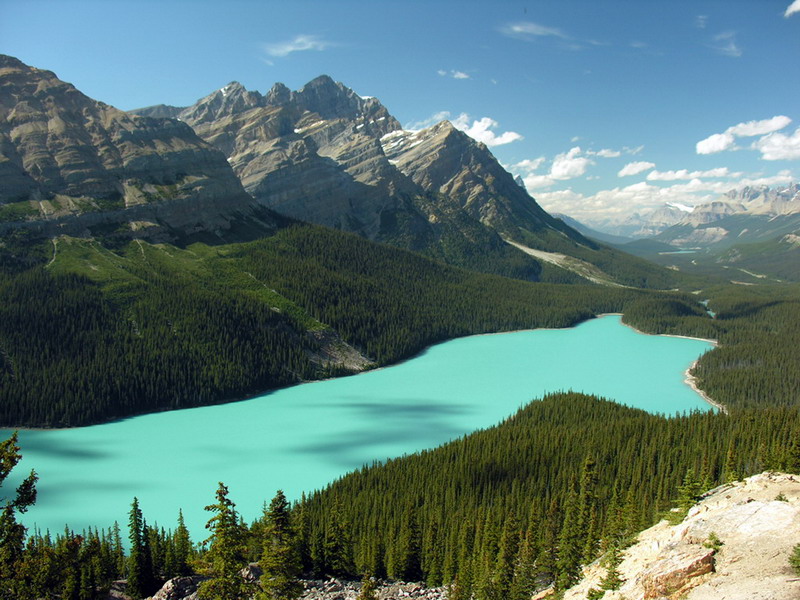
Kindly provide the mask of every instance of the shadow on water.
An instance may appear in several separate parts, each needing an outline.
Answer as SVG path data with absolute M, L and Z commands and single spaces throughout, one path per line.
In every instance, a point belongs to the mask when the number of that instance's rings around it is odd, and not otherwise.
M 71 495 L 75 495 L 77 489 L 79 494 L 92 493 L 106 494 L 110 492 L 116 494 L 128 491 L 131 499 L 137 494 L 141 494 L 145 489 L 155 487 L 137 482 L 125 483 L 119 480 L 109 481 L 83 480 L 75 479 L 61 484 L 49 484 L 43 480 L 37 481 L 37 507 L 51 506 L 60 502 L 65 498 Z
M 451 416 L 464 415 L 474 412 L 474 408 L 468 404 L 441 404 L 441 399 L 431 399 L 426 401 L 416 398 L 412 400 L 396 399 L 391 399 L 381 402 L 359 401 L 357 396 L 351 396 L 355 400 L 309 404 L 309 407 L 339 408 L 350 409 L 358 413 L 365 418 L 372 418 L 389 419 L 393 417 L 411 417 L 420 418 L 451 415 Z
M 447 418 L 468 414 L 473 410 L 467 405 L 438 405 L 415 401 L 407 404 L 389 404 L 373 402 L 342 402 L 334 405 L 338 408 L 348 408 L 358 413 L 365 422 L 358 428 L 332 431 L 313 442 L 295 447 L 293 451 L 299 454 L 309 454 L 327 462 L 349 468 L 354 468 L 380 457 L 381 453 L 376 449 L 386 446 L 385 457 L 394 456 L 410 451 L 437 446 L 464 433 L 462 425 Z
M 77 445 L 55 439 L 51 436 L 47 435 L 39 435 L 35 432 L 30 434 L 21 431 L 19 443 L 23 457 L 29 452 L 34 454 L 49 455 L 64 458 L 79 460 L 104 460 L 112 457 L 114 454 L 106 450 L 100 450 L 82 445 Z

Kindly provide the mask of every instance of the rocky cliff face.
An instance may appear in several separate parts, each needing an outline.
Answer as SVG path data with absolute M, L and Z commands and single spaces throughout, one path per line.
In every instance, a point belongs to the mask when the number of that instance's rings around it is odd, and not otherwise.
M 439 193 L 473 217 L 509 237 L 517 238 L 518 227 L 533 231 L 548 229 L 559 230 L 560 223 L 543 210 L 496 160 L 485 145 L 475 141 L 446 120 L 432 127 L 416 132 L 396 130 L 381 137 L 382 148 L 390 162 L 426 191 Z
M 402 197 L 412 196 L 419 191 L 388 163 L 377 139 L 386 132 L 401 126 L 377 100 L 360 96 L 324 75 L 315 79 L 295 93 L 278 83 L 265 95 L 250 91 L 234 82 L 202 99 L 179 114 L 180 119 L 193 127 L 200 136 L 226 154 L 231 165 L 246 189 L 263 205 L 288 216 L 359 233 L 372 239 L 379 239 L 383 213 L 403 208 Z
M 51 72 L 29 67 L 13 57 L 0 56 L 0 222 L 71 232 L 100 223 L 136 221 L 138 229 L 167 227 L 189 231 L 226 229 L 233 218 L 252 213 L 254 206 L 221 153 L 198 138 L 190 127 L 177 121 L 133 116 L 87 97 L 71 85 L 60 80 Z
M 789 566 L 788 560 L 794 546 L 800 542 L 800 476 L 774 473 L 765 473 L 713 490 L 699 503 L 692 508 L 682 523 L 673 527 L 664 521 L 640 534 L 636 543 L 624 551 L 619 571 L 625 581 L 619 590 L 606 592 L 603 600 L 637 600 L 660 599 L 710 600 L 737 599 L 760 600 L 788 600 L 800 597 L 800 582 Z M 607 571 L 598 563 L 584 570 L 584 580 L 564 594 L 564 600 L 584 600 L 590 588 L 599 589 Z M 714 536 L 722 543 L 714 547 Z
M 506 173 L 487 148 L 445 122 L 419 132 L 403 131 L 399 123 L 376 98 L 364 98 L 329 77 L 320 76 L 294 92 L 278 82 L 266 95 L 246 90 L 235 82 L 205 97 L 179 114 L 180 120 L 192 126 L 201 137 L 224 153 L 247 191 L 264 206 L 291 217 L 354 232 L 368 238 L 419 251 L 464 266 L 536 279 L 540 266 L 503 242 L 503 237 L 521 240 L 522 232 L 552 232 L 590 244 L 562 222 L 551 217 Z M 500 263 L 515 266 L 495 268 Z

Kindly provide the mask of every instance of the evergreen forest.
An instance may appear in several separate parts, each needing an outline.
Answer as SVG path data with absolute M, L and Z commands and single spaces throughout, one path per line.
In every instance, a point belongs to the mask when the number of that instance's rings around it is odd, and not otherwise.
M 0 426 L 80 426 L 147 412 L 205 405 L 238 398 L 303 381 L 348 372 L 347 366 L 319 359 L 321 334 L 328 332 L 357 349 L 372 366 L 383 366 L 413 355 L 433 343 L 469 334 L 539 327 L 568 327 L 602 312 L 621 312 L 629 301 L 649 292 L 602 286 L 531 283 L 451 267 L 416 254 L 369 242 L 359 237 L 312 225 L 293 225 L 259 241 L 215 247 L 197 243 L 185 248 L 136 240 L 116 249 L 94 240 L 62 237 L 52 241 L 49 262 L 16 271 L 9 267 L 0 278 Z

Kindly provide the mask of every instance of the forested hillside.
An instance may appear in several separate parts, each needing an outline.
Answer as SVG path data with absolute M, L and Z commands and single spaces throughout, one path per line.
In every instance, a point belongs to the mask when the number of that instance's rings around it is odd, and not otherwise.
M 468 271 L 322 227 L 297 225 L 283 228 L 273 236 L 244 244 L 212 246 L 197 243 L 185 248 L 136 240 L 114 248 L 97 240 L 63 237 L 33 247 L 29 255 L 37 266 L 20 264 L 21 246 L 6 247 L 6 272 L 0 279 L 0 423 L 7 426 L 76 426 L 140 413 L 210 404 L 348 370 L 346 365 L 319 359 L 322 331 L 354 347 L 376 366 L 406 358 L 435 342 L 467 334 L 535 327 L 567 327 L 601 312 L 621 311 L 628 302 L 648 292 L 592 286 L 533 284 Z
M 710 320 L 700 305 L 677 298 L 661 297 L 642 298 L 626 306 L 624 321 L 646 332 L 692 336 L 717 340 L 720 346 L 701 357 L 694 371 L 700 387 L 712 398 L 730 407 L 798 406 L 800 384 L 800 289 L 794 285 L 728 286 L 711 287 L 704 291 L 714 318 Z
M 554 394 L 528 405 L 504 423 L 433 450 L 366 468 L 347 476 L 301 503 L 296 510 L 308 571 L 352 576 L 364 572 L 406 580 L 424 580 L 433 585 L 455 582 L 458 598 L 528 598 L 533 590 L 554 582 L 562 589 L 575 581 L 581 566 L 651 523 L 677 502 L 690 503 L 699 490 L 764 469 L 800 470 L 800 414 L 796 406 L 732 411 L 730 416 L 712 411 L 667 419 L 580 394 Z M 343 529 L 349 537 L 344 540 L 335 539 Z M 338 565 L 350 565 L 347 573 Z

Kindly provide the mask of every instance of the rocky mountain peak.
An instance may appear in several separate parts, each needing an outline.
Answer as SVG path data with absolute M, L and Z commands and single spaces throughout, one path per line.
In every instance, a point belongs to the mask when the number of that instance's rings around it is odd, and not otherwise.
M 240 83 L 234 81 L 213 92 L 190 107 L 181 112 L 179 119 L 196 124 L 205 123 L 249 110 L 266 104 L 265 98 L 258 91 L 249 91 Z
M 18 69 L 31 69 L 31 68 L 18 59 L 12 56 L 8 55 L 4 55 L 0 54 L 0 69 L 5 69 L 9 68 Z
M 292 100 L 299 110 L 317 114 L 324 120 L 347 119 L 354 120 L 360 118 L 370 121 L 375 121 L 383 117 L 383 121 L 389 121 L 384 125 L 382 133 L 401 128 L 399 124 L 388 112 L 379 101 L 373 98 L 363 98 L 340 82 L 335 82 L 329 75 L 320 75 L 292 94 Z
M 266 95 L 266 104 L 270 105 L 279 106 L 287 104 L 291 101 L 291 97 L 292 93 L 290 89 L 281 82 L 276 82 Z
M 748 186 L 726 193 L 720 200 L 733 204 L 743 206 L 743 211 L 755 214 L 762 214 L 772 216 L 800 213 L 800 184 L 796 183 L 772 188 L 768 186 Z

